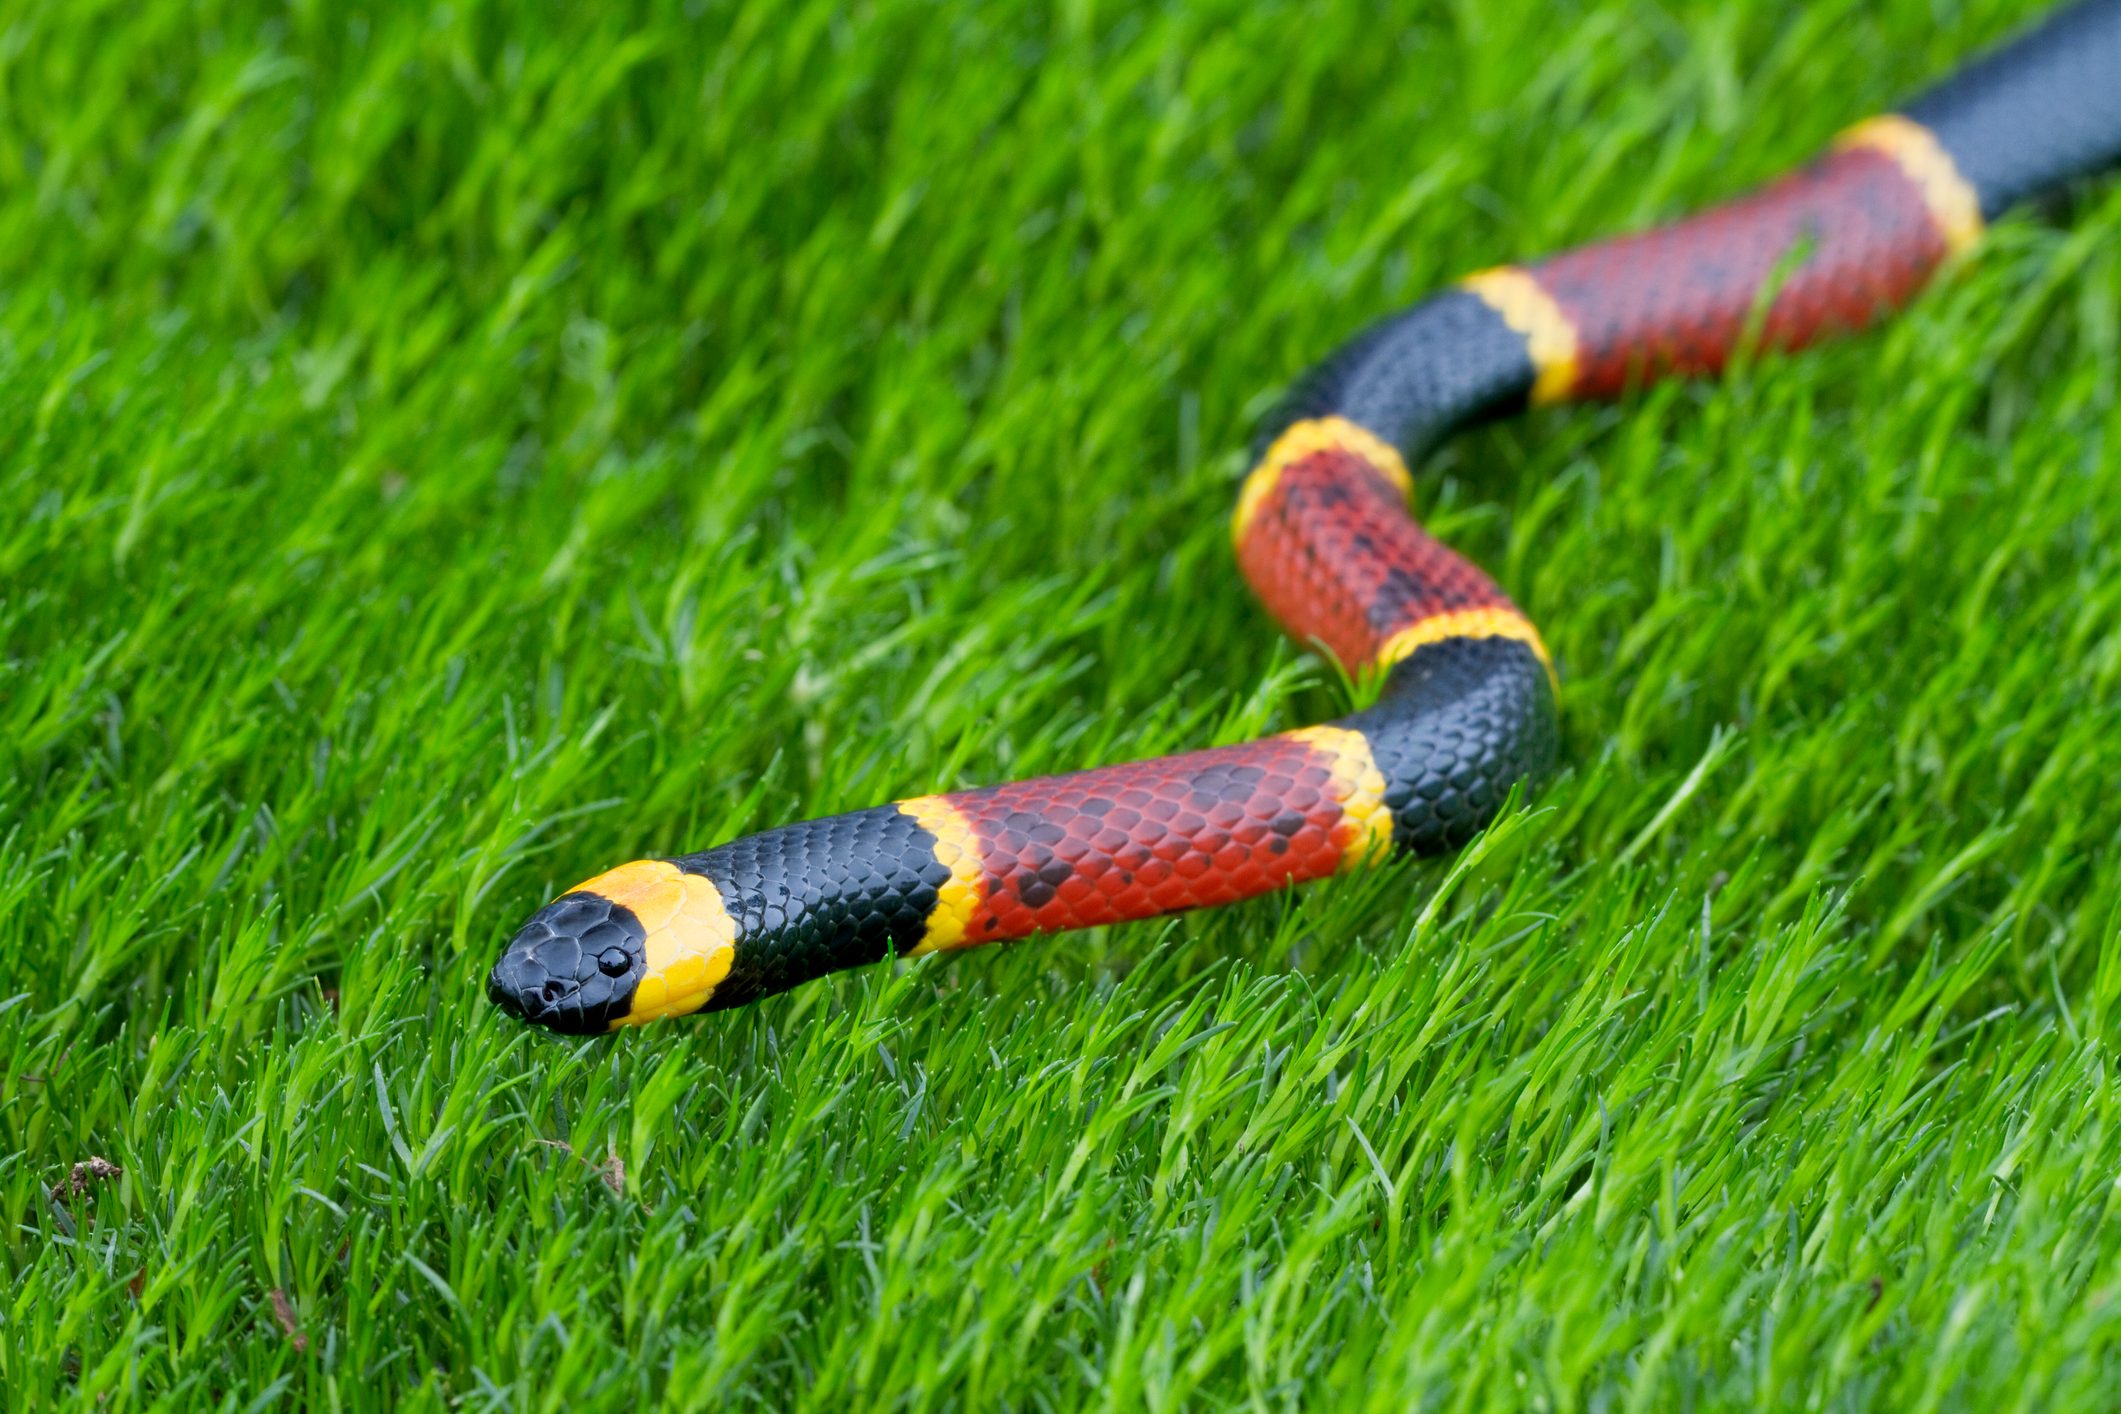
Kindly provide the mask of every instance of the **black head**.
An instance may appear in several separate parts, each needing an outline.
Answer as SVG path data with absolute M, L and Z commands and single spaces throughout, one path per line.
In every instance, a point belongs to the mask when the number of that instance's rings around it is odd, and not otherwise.
M 564 1034 L 602 1034 L 629 1012 L 635 992 L 646 966 L 645 929 L 632 910 L 592 892 L 572 892 L 545 906 L 514 936 L 488 978 L 489 999 L 522 1020 Z

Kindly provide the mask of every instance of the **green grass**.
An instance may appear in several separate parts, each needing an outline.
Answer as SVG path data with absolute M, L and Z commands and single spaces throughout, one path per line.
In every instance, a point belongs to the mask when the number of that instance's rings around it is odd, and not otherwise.
M 1211 0 L 1161 7 L 774 0 L 560 7 L 478 0 L 443 7 L 31 2 L 0 18 L 0 1404 L 442 1408 L 1279 1406 L 1874 1409 L 2106 1406 L 2120 1365 L 2121 964 L 2121 187 L 2006 224 L 1980 258 L 1881 334 L 1614 407 L 1549 411 L 1460 441 L 1421 474 L 1428 521 L 1490 566 L 1544 627 L 1565 677 L 1566 772 L 1467 855 L 1203 916 L 837 977 L 745 1011 L 579 1045 L 524 1031 L 483 1001 L 482 974 L 513 925 L 558 889 L 620 860 L 904 795 L 1238 739 L 1341 711 L 1344 689 L 1274 633 L 1232 567 L 1225 522 L 1251 422 L 1295 374 L 1358 326 L 1467 270 L 1677 215 L 1779 171 L 2025 19 L 2023 3 L 1483 1 L 1448 7 Z M 47 1194 L 92 1154 L 124 1170 L 57 1204 Z

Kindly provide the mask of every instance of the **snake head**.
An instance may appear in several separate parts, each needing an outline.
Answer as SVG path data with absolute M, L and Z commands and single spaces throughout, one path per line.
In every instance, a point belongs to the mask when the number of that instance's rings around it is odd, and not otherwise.
M 646 962 L 646 932 L 639 918 L 621 903 L 586 889 L 577 889 L 541 908 L 513 937 L 489 976 L 487 993 L 493 1002 L 523 1020 L 563 1034 L 595 1034 L 605 1032 L 628 1013 Z
M 666 860 L 644 860 L 624 865 L 577 886 L 538 911 L 512 938 L 488 979 L 488 998 L 519 1019 L 564 1034 L 595 1034 L 700 1009 L 732 966 L 736 930 L 713 883 Z

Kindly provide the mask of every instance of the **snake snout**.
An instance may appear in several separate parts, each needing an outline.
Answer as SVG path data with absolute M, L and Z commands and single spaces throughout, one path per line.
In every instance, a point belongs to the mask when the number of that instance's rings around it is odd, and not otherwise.
M 525 1021 L 562 1034 L 599 1034 L 627 1013 L 645 966 L 645 930 L 629 909 L 597 895 L 577 892 L 562 897 L 539 911 L 513 937 L 489 976 L 487 991 L 492 1002 Z

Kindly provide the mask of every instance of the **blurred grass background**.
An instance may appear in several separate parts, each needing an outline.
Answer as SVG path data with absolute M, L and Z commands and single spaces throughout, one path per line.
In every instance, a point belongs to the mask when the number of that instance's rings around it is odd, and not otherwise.
M 1566 773 L 1466 856 L 1207 915 L 832 979 L 741 1012 L 578 1045 L 526 1032 L 484 1003 L 481 975 L 523 914 L 613 862 L 879 800 L 1241 738 L 1340 711 L 1344 689 L 1274 633 L 1233 570 L 1225 521 L 1250 424 L 1296 374 L 1365 322 L 1471 269 L 1679 215 L 1776 173 L 2027 20 L 2017 0 L 1339 4 L 719 0 L 570 7 L 75 0 L 0 8 L 0 1386 L 25 1407 L 823 1407 L 2044 1408 L 2109 1399 L 2121 1332 L 2117 1104 L 2121 607 L 2121 190 L 2106 182 L 2000 228 L 1981 256 L 1880 334 L 1613 407 L 1548 411 L 1459 441 L 1421 472 L 1422 514 L 1497 574 L 1544 628 L 1565 678 Z M 124 1172 L 51 1197 L 92 1154 Z

